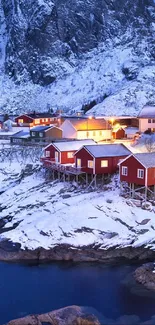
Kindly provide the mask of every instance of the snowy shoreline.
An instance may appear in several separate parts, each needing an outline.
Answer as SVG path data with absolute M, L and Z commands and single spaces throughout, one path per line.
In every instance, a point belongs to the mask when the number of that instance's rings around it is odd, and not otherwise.
M 33 164 L 28 168 L 21 163 L 12 163 L 11 164 L 1 162 L 0 173 L 0 260 L 7 261 L 14 261 L 31 260 L 44 262 L 67 260 L 78 262 L 100 262 L 105 263 L 113 261 L 142 261 L 155 259 L 155 227 L 154 208 L 152 205 L 152 211 L 147 211 L 133 205 L 126 199 L 120 196 L 119 182 L 118 175 L 114 175 L 109 183 L 101 188 L 88 191 L 81 186 L 74 183 L 65 183 L 56 181 L 52 182 L 45 175 L 38 165 Z
M 34 250 L 28 250 L 30 249 L 23 250 L 20 248 L 20 244 L 17 243 L 15 244 L 4 240 L 0 242 L 0 261 L 8 262 L 29 263 L 46 263 L 62 261 L 68 261 L 78 263 L 91 263 L 114 264 L 140 264 L 148 262 L 151 262 L 155 260 L 155 252 L 150 249 L 144 247 L 144 246 L 136 248 L 131 247 L 117 248 L 110 248 L 106 250 L 104 249 L 89 247 L 73 247 L 62 244 L 48 250 L 41 247 Z

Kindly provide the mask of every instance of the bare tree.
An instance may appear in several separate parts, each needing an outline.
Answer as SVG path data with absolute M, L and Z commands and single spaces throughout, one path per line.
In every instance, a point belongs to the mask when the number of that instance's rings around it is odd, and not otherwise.
M 147 151 L 151 153 L 151 152 L 155 152 L 155 137 L 152 135 L 149 136 L 149 137 L 145 139 L 145 146 L 147 150 Z

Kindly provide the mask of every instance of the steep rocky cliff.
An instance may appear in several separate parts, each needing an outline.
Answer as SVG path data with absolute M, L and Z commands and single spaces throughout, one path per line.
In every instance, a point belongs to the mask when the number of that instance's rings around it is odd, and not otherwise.
M 155 27 L 155 0 L 51 0 L 0 0 L 0 19 L 1 23 L 0 32 L 1 68 L 9 78 L 3 76 L 1 83 L 3 89 L 0 105 L 1 109 L 9 107 L 13 109 L 20 109 L 21 97 L 27 108 L 36 105 L 43 109 L 51 105 L 58 108 L 74 109 L 94 100 L 98 103 L 103 103 L 100 113 L 107 113 L 109 106 L 113 105 L 113 95 L 118 95 L 115 99 L 117 112 L 119 101 L 123 102 L 122 107 L 122 112 L 133 111 L 133 113 L 139 110 L 139 106 L 150 100 L 154 101 L 154 97 L 155 49 L 154 45 Z M 8 99 L 6 88 L 11 90 L 11 98 Z M 139 104 L 139 97 L 142 93 L 142 103 Z

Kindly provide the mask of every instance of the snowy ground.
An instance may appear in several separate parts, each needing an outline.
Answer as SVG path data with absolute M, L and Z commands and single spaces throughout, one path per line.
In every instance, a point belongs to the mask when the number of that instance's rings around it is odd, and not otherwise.
M 5 190 L 0 196 L 0 206 L 3 210 L 0 213 L 0 218 L 6 221 L 5 227 L 6 231 L 1 234 L 1 238 L 8 238 L 15 242 L 21 243 L 22 248 L 34 249 L 38 247 L 43 247 L 47 249 L 58 244 L 68 244 L 72 246 L 80 246 L 92 244 L 99 245 L 105 249 L 113 246 L 122 247 L 130 245 L 136 247 L 144 244 L 154 249 L 155 247 L 155 217 L 154 208 L 151 212 L 134 207 L 128 205 L 125 198 L 119 197 L 119 188 L 118 177 L 114 176 L 112 182 L 103 189 L 97 191 L 87 192 L 71 184 L 65 184 L 56 182 L 48 182 L 45 178 L 43 171 L 34 172 L 32 175 L 21 177 L 21 171 L 24 167 L 18 163 L 9 165 L 6 163 L 1 163 L 0 176 L 0 191 Z M 8 231 L 7 228 L 16 225 L 16 228 Z

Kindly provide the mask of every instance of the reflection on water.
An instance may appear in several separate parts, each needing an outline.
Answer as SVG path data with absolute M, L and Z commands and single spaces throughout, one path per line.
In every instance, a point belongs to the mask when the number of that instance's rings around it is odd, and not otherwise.
M 98 316 L 102 324 L 120 324 L 124 325 L 137 324 L 141 324 L 155 315 L 155 294 L 147 290 L 136 284 L 132 277 L 135 266 L 109 266 L 89 264 L 55 263 L 48 265 L 24 265 L 0 263 L 0 325 L 1 325 L 12 319 L 25 316 L 25 315 L 35 313 L 43 313 L 66 306 L 73 305 L 88 306 L 89 308 L 93 308 L 93 312 Z M 155 324 L 155 319 L 149 324 Z

